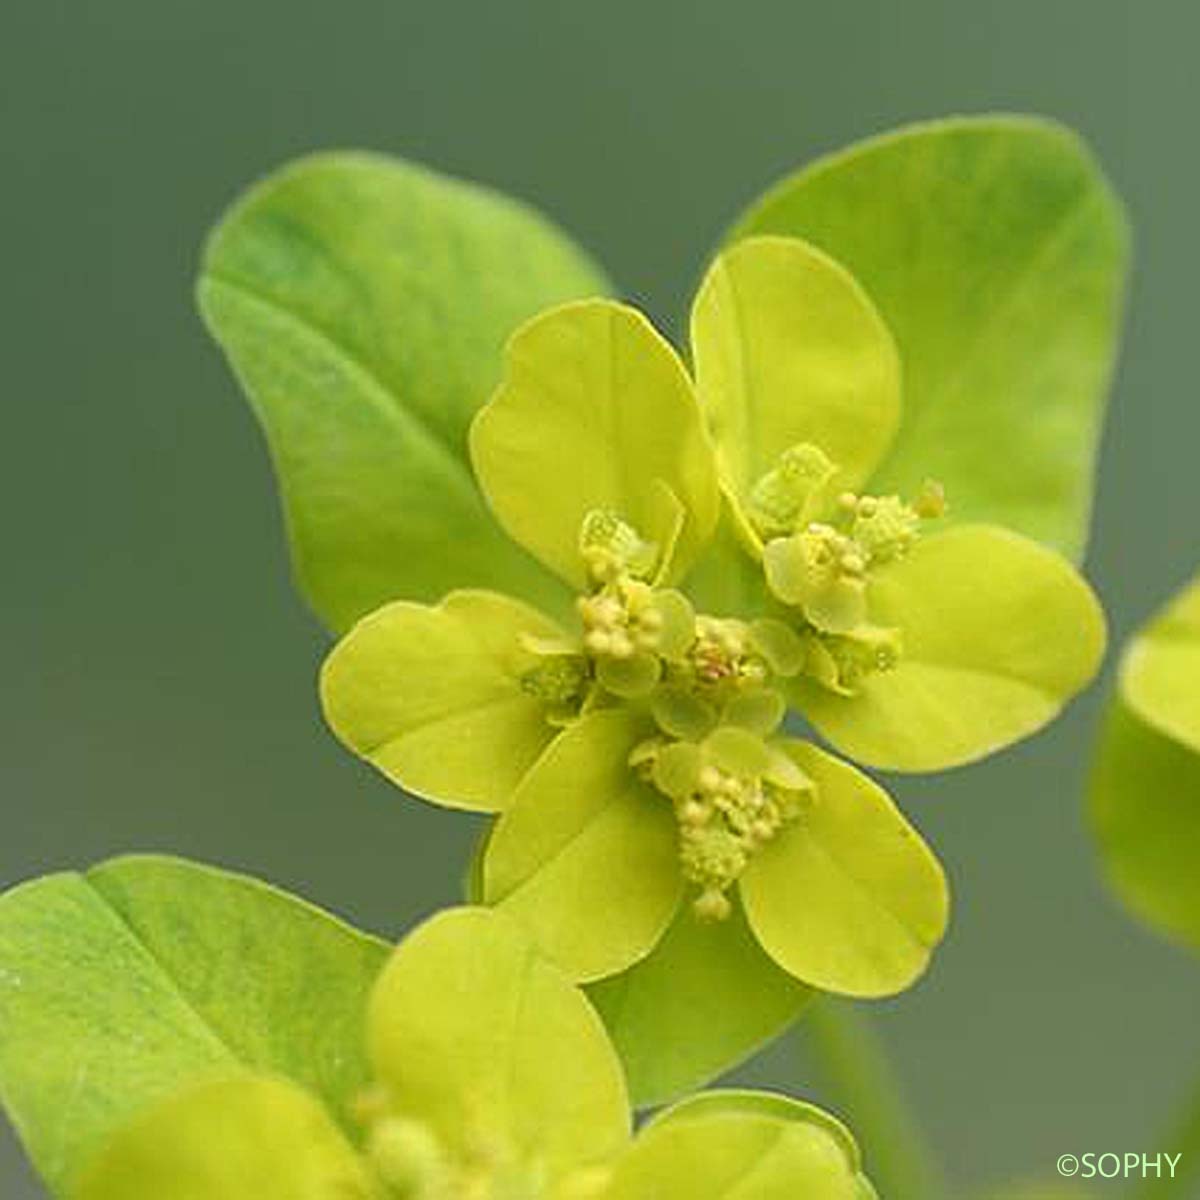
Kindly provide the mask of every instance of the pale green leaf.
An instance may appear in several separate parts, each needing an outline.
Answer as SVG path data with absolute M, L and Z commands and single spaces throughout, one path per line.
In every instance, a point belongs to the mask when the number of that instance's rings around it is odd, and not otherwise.
M 905 558 L 873 571 L 869 586 L 869 613 L 875 624 L 900 630 L 902 650 L 896 667 L 864 676 L 854 696 L 840 696 L 805 678 L 791 682 L 792 697 L 816 728 L 844 753 L 872 766 L 903 771 L 932 771 L 982 758 L 1044 727 L 1095 675 L 1103 654 L 1106 634 L 1102 609 L 1086 583 L 1064 558 L 1036 543 L 999 527 L 962 525 L 920 539 Z
M 839 469 L 829 485 L 830 498 L 867 480 L 889 447 L 900 420 L 900 363 L 891 336 L 867 295 L 840 265 L 800 239 L 768 237 L 742 240 L 719 256 L 705 277 L 692 310 L 691 330 L 698 394 L 714 438 L 727 487 L 743 505 L 757 482 L 777 466 L 783 453 L 804 442 L 817 446 Z
M 559 628 L 526 605 L 490 592 L 455 592 L 435 608 L 401 601 L 385 606 L 357 624 L 331 653 L 322 671 L 321 693 L 325 717 L 342 742 L 408 791 L 449 807 L 495 812 L 506 804 L 517 784 L 557 731 L 547 720 L 547 703 L 523 686 L 523 676 L 540 665 L 538 657 L 524 646 L 523 638 L 563 640 Z
M 719 922 L 700 922 L 689 905 L 681 908 L 669 930 L 648 957 L 620 975 L 593 985 L 588 993 L 600 1012 L 625 1068 L 634 1105 L 643 1107 L 664 1103 L 703 1085 L 745 1059 L 784 1030 L 795 1020 L 812 993 L 773 963 L 750 932 L 739 904 L 729 918 Z
M 647 1127 L 618 1163 L 604 1200 L 775 1200 L 797 1200 L 802 1197 L 824 1200 L 861 1200 L 871 1194 L 860 1171 L 857 1151 L 845 1130 L 824 1113 L 816 1117 L 811 1107 L 779 1097 L 719 1092 L 686 1103 Z
M 639 312 L 623 305 L 600 300 L 567 305 L 544 314 L 519 329 L 508 346 L 504 382 L 473 423 L 470 449 L 478 478 L 500 522 L 514 538 L 563 579 L 581 589 L 587 582 L 578 542 L 584 518 L 593 511 L 614 513 L 663 554 L 674 552 L 660 573 L 666 583 L 679 578 L 696 558 L 715 528 L 720 505 L 713 454 L 690 381 L 676 353 Z M 682 505 L 683 526 L 676 528 Z
M 207 1082 L 187 1088 L 139 1117 L 117 1135 L 87 1174 L 74 1196 L 79 1200 L 345 1200 L 379 1200 L 360 1158 L 314 1098 L 286 1080 L 248 1076 Z
M 663 935 L 679 903 L 683 886 L 677 853 L 677 828 L 670 801 L 640 779 L 627 762 L 634 745 L 653 731 L 639 716 L 622 708 L 594 712 L 561 734 L 527 775 L 495 827 L 484 857 L 484 892 L 487 903 L 496 904 L 530 931 L 541 949 L 575 979 L 588 982 L 622 971 L 646 956 Z
M 1195 862 L 1200 839 L 1200 754 L 1146 721 L 1118 698 L 1113 701 L 1103 729 L 1090 789 L 1092 821 L 1110 881 L 1124 902 L 1142 919 L 1174 939 L 1200 951 L 1200 873 Z
M 1123 658 L 1121 672 L 1121 694 L 1132 710 L 1162 733 L 1200 753 L 1200 581 L 1200 576 L 1178 594 L 1156 618 L 1131 643 Z
M 629 1133 L 628 1099 L 619 1063 L 595 1011 L 561 972 L 542 957 L 518 926 L 500 913 L 482 908 L 462 908 L 441 912 L 403 940 L 379 980 L 368 1009 L 371 1059 L 398 1112 L 428 1123 L 447 1147 L 460 1154 L 491 1146 L 528 1164 L 540 1163 L 554 1180 L 570 1170 L 604 1160 L 621 1149 Z
M 818 161 L 775 186 L 738 221 L 730 240 L 767 234 L 805 238 L 847 266 L 874 300 L 896 339 L 904 368 L 904 422 L 871 490 L 913 494 L 927 476 L 944 482 L 955 518 L 1002 523 L 1078 558 L 1085 546 L 1099 429 L 1115 353 L 1128 255 L 1128 236 L 1121 206 L 1084 145 L 1066 129 L 1040 120 L 999 116 L 951 119 L 900 129 Z
M 547 306 L 608 291 L 603 275 L 566 238 L 532 210 L 500 195 L 385 156 L 331 152 L 294 162 L 248 191 L 222 220 L 205 249 L 198 298 L 207 325 L 227 356 L 266 434 L 281 490 L 298 583 L 324 621 L 339 631 L 390 599 L 435 601 L 454 587 L 493 586 L 553 606 L 559 593 L 553 582 L 496 528 L 472 480 L 466 453 L 467 424 L 500 377 L 503 342 L 519 324 Z
M 881 787 L 853 767 L 811 745 L 792 741 L 785 750 L 816 784 L 815 801 L 754 856 L 739 884 L 753 934 L 779 965 L 804 982 L 829 992 L 866 997 L 889 995 L 909 987 L 924 970 L 947 925 L 949 900 L 945 876 L 936 858 Z
M 245 1068 L 290 1076 L 322 1099 L 347 1123 L 348 1105 L 368 1077 L 362 1049 L 362 1015 L 368 991 L 385 957 L 385 947 L 311 906 L 255 880 L 176 860 L 152 857 L 113 860 L 86 873 L 51 876 L 19 886 L 0 898 L 0 1097 L 39 1172 L 56 1195 L 70 1190 L 83 1166 L 136 1114 L 191 1083 Z

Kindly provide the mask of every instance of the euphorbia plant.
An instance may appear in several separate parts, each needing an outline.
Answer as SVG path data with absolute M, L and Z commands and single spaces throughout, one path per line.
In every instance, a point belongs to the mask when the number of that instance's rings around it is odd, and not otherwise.
M 531 211 L 491 193 L 373 154 L 305 158 L 252 189 L 219 225 L 205 253 L 199 303 L 263 424 L 277 468 L 299 585 L 339 640 L 321 674 L 325 713 L 339 736 L 409 793 L 497 817 L 469 874 L 471 907 L 438 916 L 409 936 L 386 967 L 383 946 L 262 885 L 175 862 L 137 860 L 31 883 L 0 900 L 0 1092 L 51 1188 L 86 1200 L 147 1196 L 407 1197 L 411 1200 L 607 1200 L 744 1195 L 860 1200 L 872 1194 L 846 1130 L 819 1110 L 778 1097 L 718 1092 L 677 1105 L 629 1142 L 629 1107 L 676 1100 L 791 1023 L 815 989 L 869 998 L 903 990 L 925 969 L 949 915 L 942 867 L 869 770 L 928 771 L 969 763 L 1039 730 L 1095 673 L 1105 639 L 1100 607 L 1075 567 L 1085 541 L 1094 451 L 1116 331 L 1126 248 L 1119 206 L 1073 136 L 1036 120 L 989 118 L 932 123 L 872 141 L 799 172 L 749 208 L 711 260 L 691 309 L 687 361 L 564 236 Z M 874 1146 L 892 1194 L 930 1194 L 894 1170 L 881 1141 Z

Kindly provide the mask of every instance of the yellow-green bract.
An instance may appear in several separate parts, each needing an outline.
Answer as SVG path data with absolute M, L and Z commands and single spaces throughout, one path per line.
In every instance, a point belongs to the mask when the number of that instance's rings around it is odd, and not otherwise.
M 1118 892 L 1136 913 L 1173 938 L 1200 950 L 1200 876 L 1195 869 L 1194 852 L 1200 833 L 1200 578 L 1182 589 L 1150 623 L 1131 640 L 1122 657 L 1117 691 L 1107 714 L 1092 779 L 1091 800 L 1093 821 L 1110 877 Z
M 52 1194 L 73 1200 L 390 1200 L 622 1200 L 651 1193 L 667 1200 L 722 1198 L 732 1182 L 753 1180 L 757 1196 L 873 1197 L 852 1138 L 836 1120 L 808 1105 L 761 1093 L 712 1093 L 667 1112 L 635 1140 L 620 1062 L 587 998 L 505 916 L 481 907 L 443 911 L 408 935 L 394 954 L 315 909 L 253 880 L 172 859 L 131 859 L 23 885 L 0 900 L 0 1093 Z

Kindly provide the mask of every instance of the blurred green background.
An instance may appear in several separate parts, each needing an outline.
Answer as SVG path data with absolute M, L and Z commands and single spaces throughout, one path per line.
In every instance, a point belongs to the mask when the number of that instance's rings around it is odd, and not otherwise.
M 564 3 L 560 0 L 471 3 L 112 0 L 17 0 L 0 20 L 0 109 L 4 423 L 0 437 L 4 643 L 0 730 L 0 884 L 133 848 L 167 849 L 264 874 L 378 930 L 393 932 L 454 897 L 470 822 L 404 801 L 338 749 L 319 723 L 312 682 L 325 639 L 291 591 L 264 448 L 229 376 L 194 315 L 189 291 L 200 238 L 224 205 L 252 176 L 313 147 L 359 145 L 397 152 L 531 199 L 575 233 L 659 319 L 674 321 L 718 232 L 744 202 L 779 174 L 817 153 L 906 120 L 955 112 L 1026 110 L 1059 116 L 1089 137 L 1131 207 L 1139 247 L 1128 340 L 1107 431 L 1091 567 L 1120 639 L 1200 561 L 1195 299 L 1200 174 L 1194 154 L 1196 7 L 1070 0 L 993 3 Z M 984 766 L 897 785 L 900 796 L 950 866 L 958 902 L 952 935 L 926 982 L 878 1011 L 910 1091 L 960 1188 L 1052 1167 L 1060 1152 L 1174 1150 L 1155 1136 L 1200 1058 L 1200 969 L 1126 920 L 1102 888 L 1081 812 L 1080 788 L 1101 697 L 1094 691 L 1046 735 Z M 791 1041 L 751 1065 L 742 1077 L 804 1087 L 807 1075 Z M 0 1141 L 0 1192 L 10 1200 L 39 1196 L 7 1132 Z

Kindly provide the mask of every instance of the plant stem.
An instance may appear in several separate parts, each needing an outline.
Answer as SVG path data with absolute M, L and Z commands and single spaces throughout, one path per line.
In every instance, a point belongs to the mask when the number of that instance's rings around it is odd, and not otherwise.
M 1180 1116 L 1150 1152 L 1160 1154 L 1181 1155 L 1176 1165 L 1174 1177 L 1147 1178 L 1133 1193 L 1135 1200 L 1164 1200 L 1168 1197 L 1185 1196 L 1189 1183 L 1200 1175 L 1200 1082 L 1197 1082 Z
M 819 1067 L 833 1087 L 852 1132 L 863 1147 L 867 1173 L 884 1200 L 942 1200 L 948 1193 L 944 1176 L 913 1115 L 881 1039 L 868 1018 L 847 1003 L 820 996 L 811 1003 L 804 1024 Z

